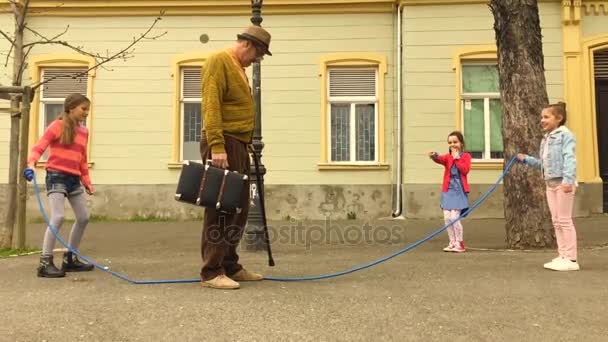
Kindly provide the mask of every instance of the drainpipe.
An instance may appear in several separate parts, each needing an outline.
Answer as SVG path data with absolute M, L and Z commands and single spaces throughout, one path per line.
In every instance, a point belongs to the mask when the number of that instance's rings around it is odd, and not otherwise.
M 402 14 L 403 6 L 401 2 L 397 6 L 397 40 L 396 44 L 397 54 L 397 122 L 396 136 L 397 140 L 397 146 L 396 150 L 397 156 L 395 190 L 396 188 L 394 210 L 392 214 L 393 218 L 402 218 L 402 208 L 403 204 L 402 191 L 402 116 Z

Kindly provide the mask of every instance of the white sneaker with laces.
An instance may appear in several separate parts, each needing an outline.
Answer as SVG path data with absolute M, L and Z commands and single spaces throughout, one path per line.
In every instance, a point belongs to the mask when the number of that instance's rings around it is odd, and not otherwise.
M 554 262 L 545 265 L 545 268 L 557 271 L 576 271 L 580 270 L 580 267 L 578 263 L 567 258 L 560 258 Z
M 443 248 L 443 251 L 446 252 L 452 252 L 454 247 L 454 243 L 452 242 L 450 242 L 447 247 Z

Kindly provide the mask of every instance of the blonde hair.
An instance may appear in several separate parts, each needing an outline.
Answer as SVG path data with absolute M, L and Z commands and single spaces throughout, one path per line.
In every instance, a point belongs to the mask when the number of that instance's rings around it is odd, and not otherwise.
M 64 121 L 62 133 L 60 137 L 60 142 L 63 144 L 70 144 L 74 143 L 76 132 L 76 128 L 78 123 L 69 115 L 70 111 L 75 108 L 86 102 L 90 104 L 90 100 L 86 96 L 76 93 L 67 96 L 64 102 L 64 110 L 58 119 Z

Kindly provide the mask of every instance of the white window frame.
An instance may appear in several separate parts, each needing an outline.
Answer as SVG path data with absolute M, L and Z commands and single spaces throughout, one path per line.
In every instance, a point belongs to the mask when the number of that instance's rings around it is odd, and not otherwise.
M 201 67 L 193 66 L 182 66 L 179 68 L 180 76 L 180 161 L 186 160 L 184 158 L 184 137 L 185 133 L 184 130 L 185 108 L 185 103 L 197 103 L 202 106 L 202 97 L 195 98 L 185 97 L 184 93 L 185 87 L 185 75 L 184 70 L 189 69 L 196 69 Z M 189 159 L 191 160 L 201 162 L 201 159 Z M 202 69 L 201 71 L 201 79 L 202 77 Z M 201 121 L 202 123 L 202 116 Z
M 378 67 L 350 67 L 347 69 L 368 70 L 374 70 L 375 80 L 375 96 L 330 96 L 331 83 L 329 76 L 327 79 L 326 91 L 328 100 L 327 107 L 327 142 L 328 140 L 327 149 L 328 163 L 335 164 L 362 165 L 376 165 L 379 161 L 379 129 L 378 131 L 379 119 L 378 72 Z M 331 104 L 350 104 L 349 133 L 350 155 L 350 160 L 346 161 L 335 161 L 331 160 L 332 141 L 331 136 L 332 131 L 331 126 L 332 113 L 331 108 Z M 357 148 L 356 123 L 356 104 L 374 104 L 374 160 L 368 161 L 356 161 Z M 328 75 L 334 67 L 328 67 Z M 341 67 L 339 69 L 346 69 Z
M 482 66 L 497 66 L 497 63 L 481 62 L 467 62 L 461 64 L 462 71 L 461 69 L 462 80 L 460 85 L 461 89 L 461 124 L 463 135 L 465 132 L 465 102 L 468 100 L 484 100 L 484 140 L 485 144 L 482 158 L 474 158 L 474 161 L 479 162 L 494 162 L 503 161 L 503 158 L 491 158 L 491 138 L 490 115 L 490 99 L 501 99 L 500 92 L 493 93 L 489 92 L 475 93 L 465 93 L 463 88 L 464 82 L 464 68 L 471 65 Z

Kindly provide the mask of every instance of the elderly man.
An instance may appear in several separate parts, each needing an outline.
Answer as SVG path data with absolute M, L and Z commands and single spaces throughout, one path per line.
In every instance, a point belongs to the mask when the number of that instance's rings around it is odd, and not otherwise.
M 203 161 L 211 159 L 214 166 L 231 170 L 244 174 L 250 174 L 250 161 L 248 146 L 251 142 L 255 123 L 255 106 L 248 80 L 244 69 L 257 60 L 261 60 L 264 55 L 271 55 L 269 48 L 271 37 L 267 31 L 257 26 L 250 26 L 242 33 L 237 35 L 237 41 L 225 49 L 210 56 L 205 62 L 202 79 L 202 104 L 204 116 L 204 124 L 200 148 Z M 242 198 L 242 212 L 234 214 L 223 214 L 211 208 L 205 209 L 201 247 L 203 264 L 201 272 L 202 286 L 220 289 L 236 289 L 240 287 L 238 281 L 256 281 L 264 279 L 262 275 L 244 269 L 239 263 L 236 249 L 243 234 L 249 210 L 249 191 L 244 191 Z

